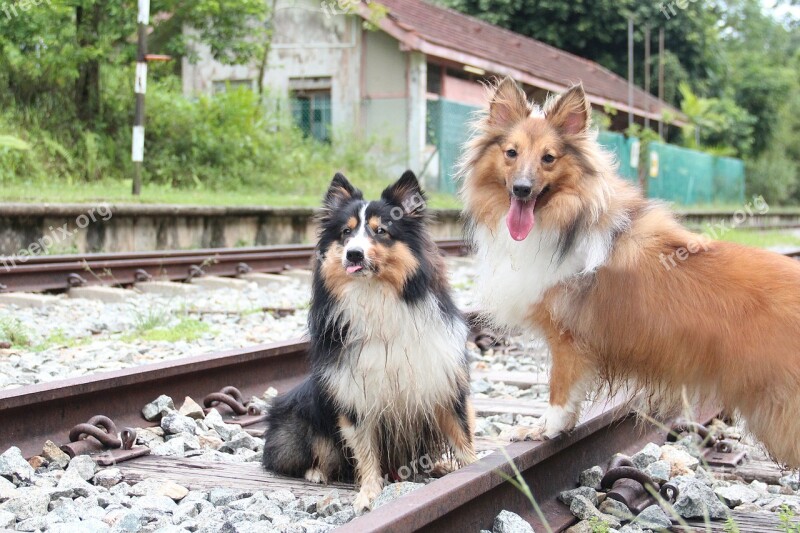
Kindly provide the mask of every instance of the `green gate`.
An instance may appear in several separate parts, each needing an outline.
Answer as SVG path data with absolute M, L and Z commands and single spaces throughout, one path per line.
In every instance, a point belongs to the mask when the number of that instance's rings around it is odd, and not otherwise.
M 439 176 L 438 191 L 454 193 L 457 189 L 455 181 L 456 168 L 463 144 L 469 139 L 470 129 L 469 124 L 472 120 L 475 113 L 479 108 L 443 99 L 437 100 L 428 100 L 428 122 L 427 133 L 428 143 L 437 147 L 439 160 Z

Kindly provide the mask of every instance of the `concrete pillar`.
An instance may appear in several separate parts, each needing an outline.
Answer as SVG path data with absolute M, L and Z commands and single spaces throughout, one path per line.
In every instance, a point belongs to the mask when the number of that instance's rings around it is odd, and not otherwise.
M 427 88 L 427 60 L 425 54 L 418 52 L 409 52 L 408 71 L 407 81 L 408 85 L 408 138 L 407 167 L 417 173 L 421 173 L 424 163 L 425 142 L 426 138 L 427 110 L 426 98 Z

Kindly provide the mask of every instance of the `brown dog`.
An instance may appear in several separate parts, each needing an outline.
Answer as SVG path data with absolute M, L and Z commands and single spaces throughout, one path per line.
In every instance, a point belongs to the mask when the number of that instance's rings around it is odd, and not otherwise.
M 598 376 L 611 385 L 632 381 L 661 399 L 678 397 L 685 389 L 691 396 L 715 401 L 742 414 L 751 430 L 778 460 L 800 467 L 800 264 L 775 253 L 705 239 L 684 229 L 661 203 L 644 199 L 636 188 L 619 178 L 612 157 L 600 147 L 590 126 L 590 107 L 580 85 L 547 102 L 543 109 L 530 105 L 514 81 L 507 79 L 495 87 L 489 111 L 479 122 L 462 164 L 462 195 L 471 235 L 478 253 L 479 287 L 485 308 L 497 325 L 533 330 L 545 336 L 552 353 L 550 407 L 538 426 L 517 433 L 517 438 L 535 439 L 552 437 L 576 426 L 582 401 Z

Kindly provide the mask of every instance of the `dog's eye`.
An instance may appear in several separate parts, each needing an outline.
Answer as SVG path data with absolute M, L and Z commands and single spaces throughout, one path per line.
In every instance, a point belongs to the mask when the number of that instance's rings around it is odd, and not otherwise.
M 553 163 L 555 161 L 556 157 L 550 154 L 547 154 L 542 157 L 542 161 L 547 164 Z
M 505 152 L 505 154 L 506 156 L 511 159 L 515 159 L 518 155 L 518 152 L 514 149 L 510 149 Z
M 376 231 L 375 230 L 376 235 L 383 235 L 387 234 L 387 232 L 385 228 L 383 227 L 378 227 Z
M 345 236 L 347 236 L 351 234 L 352 233 L 352 229 L 348 228 L 346 228 L 342 231 L 342 235 Z

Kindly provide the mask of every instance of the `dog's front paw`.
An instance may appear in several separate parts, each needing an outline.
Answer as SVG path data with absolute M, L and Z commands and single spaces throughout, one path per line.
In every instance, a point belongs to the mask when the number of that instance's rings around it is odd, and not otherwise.
M 321 470 L 317 468 L 311 468 L 306 471 L 304 476 L 306 480 L 312 483 L 323 484 L 327 484 L 327 478 Z
M 446 460 L 444 459 L 435 463 L 429 474 L 431 477 L 438 478 L 444 477 L 446 475 L 456 470 L 460 467 L 457 462 L 451 459 Z
M 517 427 L 512 429 L 507 436 L 512 442 L 531 441 L 540 441 L 549 439 L 550 437 L 546 435 L 546 429 L 544 424 L 538 424 L 531 427 Z
M 380 483 L 373 483 L 363 484 L 353 503 L 354 510 L 358 516 L 371 509 L 371 505 L 373 501 L 382 491 L 382 487 Z

